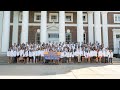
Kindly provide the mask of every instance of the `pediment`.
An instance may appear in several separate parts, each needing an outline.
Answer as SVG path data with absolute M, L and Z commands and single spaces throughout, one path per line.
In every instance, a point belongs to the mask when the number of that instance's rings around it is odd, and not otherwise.
M 55 23 L 53 23 L 47 26 L 47 30 L 59 30 L 58 24 L 57 26 Z

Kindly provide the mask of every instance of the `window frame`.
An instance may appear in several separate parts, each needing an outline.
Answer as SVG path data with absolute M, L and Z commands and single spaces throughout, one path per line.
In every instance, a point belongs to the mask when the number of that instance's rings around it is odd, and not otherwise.
M 41 22 L 41 13 L 39 12 L 35 12 L 34 15 L 34 22 Z M 40 20 L 37 20 L 37 15 L 40 15 Z
M 114 23 L 120 23 L 120 21 L 118 21 L 118 17 L 120 17 L 120 14 L 114 14 Z M 116 19 L 116 15 L 117 17 L 117 22 Z
M 48 38 L 50 39 L 55 38 L 59 38 L 59 33 L 48 33 Z
M 65 13 L 65 22 L 73 22 L 73 13 Z M 71 16 L 71 21 L 67 21 L 66 16 Z
M 49 22 L 53 22 L 53 20 L 51 19 L 52 15 L 55 15 L 57 17 L 55 21 L 54 22 L 58 22 L 58 13 L 49 13 Z

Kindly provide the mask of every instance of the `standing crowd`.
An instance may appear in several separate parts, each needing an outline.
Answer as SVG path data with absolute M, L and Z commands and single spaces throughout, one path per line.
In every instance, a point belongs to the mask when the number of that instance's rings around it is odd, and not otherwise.
M 93 44 L 89 43 L 86 44 L 82 43 L 83 44 L 77 43 L 70 43 L 68 44 L 64 43 L 48 42 L 50 43 L 46 43 L 34 44 L 36 43 L 16 44 L 16 43 L 9 48 L 7 52 L 7 57 L 8 55 L 9 59 L 8 63 L 20 63 L 22 61 L 24 63 L 45 63 L 49 61 L 45 59 L 45 54 L 46 52 L 55 53 L 59 52 L 59 56 L 58 61 L 62 63 L 79 63 L 83 62 L 90 63 L 94 62 L 97 63 L 112 63 L 113 55 L 113 54 L 112 50 L 109 50 L 109 48 L 104 48 L 104 46 L 102 43 L 101 45 L 97 42 Z M 51 62 L 56 63 L 54 59 L 54 57 L 51 61 L 50 59 Z

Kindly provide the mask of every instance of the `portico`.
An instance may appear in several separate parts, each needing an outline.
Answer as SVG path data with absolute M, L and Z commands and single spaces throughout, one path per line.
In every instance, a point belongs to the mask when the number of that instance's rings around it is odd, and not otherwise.
M 54 25 L 56 26 L 52 26 L 53 23 L 49 23 L 47 17 L 48 19 L 48 11 L 41 11 L 41 15 L 40 20 L 42 20 L 38 23 L 36 24 L 35 22 L 35 25 L 39 26 L 40 32 L 37 33 L 40 33 L 40 42 L 47 42 L 51 40 L 52 41 L 56 40 L 59 42 L 66 42 L 66 31 L 67 33 L 66 27 L 72 25 L 75 27 L 76 27 L 76 34 L 77 40 L 75 41 L 82 43 L 84 40 L 84 28 L 87 27 L 88 29 L 88 42 L 89 42 L 93 43 L 97 41 L 101 44 L 103 40 L 105 47 L 108 47 L 108 35 L 107 18 L 107 14 L 106 12 L 94 11 L 86 11 L 87 13 L 88 19 L 87 17 L 88 23 L 89 24 L 85 24 L 83 20 L 83 17 L 84 11 L 73 11 L 76 12 L 76 23 L 70 24 L 72 23 L 66 23 L 66 20 L 65 15 L 67 11 L 58 11 L 58 22 L 55 22 Z M 31 22 L 29 19 L 31 18 L 30 13 L 30 11 L 22 11 L 22 23 L 19 23 L 19 11 L 13 11 L 13 25 L 11 25 L 10 18 L 12 14 L 11 15 L 11 11 L 0 11 L 0 23 L 2 23 L 0 27 L 0 51 L 4 53 L 5 52 L 8 50 L 10 42 L 10 26 L 13 26 L 12 35 L 12 44 L 17 43 L 18 43 L 19 30 L 19 26 L 21 26 L 21 32 L 20 43 L 24 43 L 29 42 L 29 31 L 31 23 Z M 49 36 L 52 37 L 48 34 L 50 33 L 51 35 L 55 33 L 57 35 L 52 35 L 56 37 L 58 38 L 51 38 L 50 40 Z M 101 28 L 102 26 L 102 30 L 106 32 L 103 33 L 103 39 L 102 41 Z M 101 17 L 102 14 L 102 19 Z M 75 17 L 74 15 L 74 17 L 73 20 Z M 95 32 L 92 31 L 94 30 Z M 50 26 L 51 24 L 51 28 Z M 107 39 L 106 37 L 107 35 Z

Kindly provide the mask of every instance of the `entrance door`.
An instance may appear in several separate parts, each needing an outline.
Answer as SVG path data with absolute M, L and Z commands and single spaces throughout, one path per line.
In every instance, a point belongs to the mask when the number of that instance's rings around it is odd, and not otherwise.
M 71 33 L 66 33 L 66 42 L 68 43 L 72 41 L 72 37 Z

